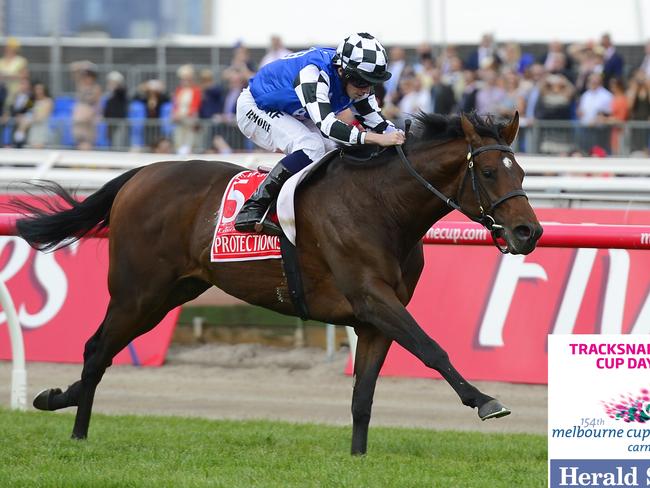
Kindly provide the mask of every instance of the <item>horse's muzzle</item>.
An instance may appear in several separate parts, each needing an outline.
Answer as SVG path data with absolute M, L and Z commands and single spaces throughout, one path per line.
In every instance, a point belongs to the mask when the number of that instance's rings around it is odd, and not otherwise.
M 509 252 L 513 254 L 528 254 L 534 250 L 539 239 L 543 233 L 543 229 L 541 225 L 537 223 L 526 223 L 520 224 L 511 229 L 505 228 L 504 237 L 508 245 Z

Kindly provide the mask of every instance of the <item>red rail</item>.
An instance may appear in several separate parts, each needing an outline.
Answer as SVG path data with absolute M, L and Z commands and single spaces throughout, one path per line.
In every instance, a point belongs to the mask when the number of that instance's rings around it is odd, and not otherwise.
M 579 248 L 591 248 L 650 249 L 650 226 L 629 225 L 573 224 L 543 223 L 544 233 L 537 246 L 544 247 Z M 493 245 L 492 239 L 488 231 L 478 224 L 471 222 L 441 222 L 433 226 L 423 240 L 427 244 L 488 245 Z M 21 216 L 17 214 L 0 214 L 0 235 L 16 235 L 15 220 Z M 106 230 L 99 235 L 106 236 Z
M 22 216 L 19 214 L 0 214 L 0 235 L 7 236 L 15 236 L 16 232 L 15 221 Z
M 544 247 L 577 248 L 635 249 L 650 249 L 650 226 L 628 225 L 576 224 L 542 223 L 544 232 L 537 246 Z M 473 222 L 441 222 L 433 226 L 427 233 L 423 242 L 428 244 L 492 245 L 493 242 L 489 232 L 480 225 Z

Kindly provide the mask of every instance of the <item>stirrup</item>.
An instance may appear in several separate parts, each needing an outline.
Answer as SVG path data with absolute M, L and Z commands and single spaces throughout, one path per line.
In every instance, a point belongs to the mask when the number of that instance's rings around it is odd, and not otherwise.
M 260 223 L 255 224 L 255 231 L 257 234 L 275 236 L 281 236 L 284 234 L 281 228 L 271 220 L 268 219 Z
M 275 202 L 273 202 L 267 209 L 260 220 L 260 221 L 254 224 L 254 229 L 256 233 L 260 234 L 280 236 L 284 234 L 281 227 L 268 218 L 268 216 L 272 208 L 275 208 Z
M 256 233 L 262 233 L 262 232 L 264 228 L 264 223 L 268 216 L 270 210 L 273 205 L 272 203 L 271 205 L 269 205 L 264 213 L 260 219 L 259 222 L 255 223 L 254 228 Z

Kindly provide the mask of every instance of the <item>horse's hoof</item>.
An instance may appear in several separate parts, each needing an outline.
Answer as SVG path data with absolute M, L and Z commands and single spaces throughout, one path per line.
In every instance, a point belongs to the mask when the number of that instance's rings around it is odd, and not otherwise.
M 82 441 L 86 440 L 87 439 L 87 435 L 81 435 L 73 433 L 72 432 L 71 439 L 71 440 Z
M 492 399 L 479 408 L 478 414 L 481 420 L 485 420 L 493 418 L 498 418 L 503 417 L 508 415 L 512 412 L 500 403 L 497 399 Z
M 34 398 L 33 402 L 33 406 L 37 409 L 47 411 L 51 411 L 55 409 L 52 406 L 51 401 L 53 397 L 62 393 L 62 390 L 58 388 L 48 389 L 43 390 L 37 394 Z

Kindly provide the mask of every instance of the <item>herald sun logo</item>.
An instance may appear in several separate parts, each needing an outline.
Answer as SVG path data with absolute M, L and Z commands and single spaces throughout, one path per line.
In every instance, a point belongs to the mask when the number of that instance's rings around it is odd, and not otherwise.
M 623 466 L 617 466 L 610 470 L 606 471 L 601 470 L 595 471 L 582 470 L 577 466 L 564 466 L 560 468 L 560 479 L 558 484 L 552 486 L 585 486 L 589 487 L 600 486 L 614 486 L 618 487 L 631 486 L 644 486 L 639 484 L 638 473 L 638 469 L 635 465 L 625 470 Z M 650 468 L 647 473 L 650 475 Z M 646 482 L 645 486 L 649 485 Z
M 17 237 L 0 237 L 0 255 L 3 265 L 0 271 L 0 280 L 6 283 L 17 275 L 27 266 L 32 266 L 29 271 L 32 281 L 42 297 L 42 305 L 34 311 L 33 304 L 26 303 L 23 297 L 12 296 L 21 326 L 27 329 L 35 329 L 43 326 L 58 314 L 64 304 L 68 294 L 68 279 L 64 270 L 56 261 L 54 253 L 46 253 L 36 252 L 23 240 Z M 76 243 L 67 248 L 72 254 L 76 254 L 78 247 Z M 6 314 L 3 310 L 0 314 L 0 325 L 6 321 Z

